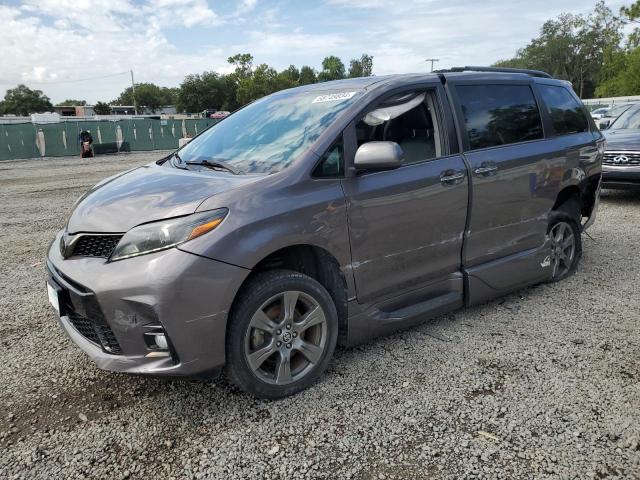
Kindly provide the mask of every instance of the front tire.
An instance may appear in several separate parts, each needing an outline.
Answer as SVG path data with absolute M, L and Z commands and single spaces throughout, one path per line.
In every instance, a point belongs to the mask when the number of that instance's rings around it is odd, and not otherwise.
M 338 321 L 336 307 L 329 293 L 319 282 L 301 273 L 284 270 L 275 270 L 256 274 L 242 289 L 233 307 L 229 320 L 226 342 L 226 372 L 231 381 L 244 391 L 260 398 L 275 399 L 289 396 L 310 386 L 326 369 L 335 348 L 338 332 Z

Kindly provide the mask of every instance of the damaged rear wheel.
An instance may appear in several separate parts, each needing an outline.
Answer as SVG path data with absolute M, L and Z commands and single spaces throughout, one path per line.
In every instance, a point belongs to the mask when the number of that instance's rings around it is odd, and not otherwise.
M 551 281 L 555 282 L 563 280 L 574 273 L 577 268 L 582 254 L 581 233 L 578 222 L 570 215 L 563 211 L 554 211 L 551 215 L 548 233 L 551 248 L 550 259 L 550 265 L 552 269 Z

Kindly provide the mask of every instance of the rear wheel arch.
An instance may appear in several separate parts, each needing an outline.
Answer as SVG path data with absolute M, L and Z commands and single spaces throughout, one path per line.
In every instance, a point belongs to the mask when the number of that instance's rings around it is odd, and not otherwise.
M 552 212 L 561 210 L 570 215 L 576 215 L 576 219 L 579 224 L 582 211 L 581 189 L 576 185 L 571 185 L 566 187 L 558 193 L 556 200 L 552 208 Z

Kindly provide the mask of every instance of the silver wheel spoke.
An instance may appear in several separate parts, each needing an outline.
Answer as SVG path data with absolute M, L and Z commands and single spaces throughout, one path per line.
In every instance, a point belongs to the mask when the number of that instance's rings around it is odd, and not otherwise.
M 556 229 L 556 233 L 554 238 L 556 243 L 560 244 L 564 236 L 565 228 L 565 227 L 564 223 L 561 223 L 557 225 Z
M 253 316 L 250 322 L 251 326 L 269 333 L 273 333 L 276 329 L 276 325 L 266 314 L 263 310 L 258 310 Z
M 283 309 L 284 315 L 283 317 L 285 321 L 293 321 L 295 313 L 295 309 L 299 296 L 298 292 L 288 291 L 283 294 Z
M 294 347 L 298 350 L 310 363 L 315 364 L 319 361 L 322 355 L 322 348 L 311 343 L 302 341 Z
M 262 365 L 275 351 L 274 343 L 272 340 L 267 346 L 263 347 L 252 353 L 248 355 L 248 361 L 251 368 L 255 371 L 259 369 Z
M 244 340 L 244 356 L 247 366 L 255 375 L 259 381 L 274 385 L 283 386 L 296 382 L 308 375 L 323 358 L 329 330 L 326 313 L 314 297 L 302 291 L 289 290 L 276 292 L 261 305 L 250 318 Z
M 561 245 L 561 249 L 562 247 L 564 251 L 565 250 L 571 246 L 572 246 L 574 241 L 574 237 L 573 234 L 571 234 L 565 238 Z
M 276 374 L 276 383 L 280 384 L 283 383 L 289 383 L 292 379 L 290 357 L 288 354 L 284 354 L 280 353 L 280 360 L 277 367 Z
M 303 316 L 300 321 L 294 324 L 296 329 L 301 332 L 311 327 L 325 322 L 326 320 L 323 310 L 319 306 L 315 306 L 314 308 Z

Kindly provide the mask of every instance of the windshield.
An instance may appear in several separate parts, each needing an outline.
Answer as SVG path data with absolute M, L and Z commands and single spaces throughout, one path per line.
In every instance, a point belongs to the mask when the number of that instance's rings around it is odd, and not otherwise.
M 272 173 L 282 170 L 291 164 L 299 154 L 309 147 L 334 120 L 337 116 L 360 96 L 360 92 L 352 91 L 322 93 L 317 92 L 290 93 L 266 97 L 251 104 L 218 123 L 196 138 L 178 152 L 182 164 L 207 161 L 224 163 L 238 173 Z
M 631 107 L 631 103 L 626 105 L 619 105 L 611 108 L 606 112 L 606 116 L 609 117 L 616 118 Z
M 615 120 L 609 130 L 626 129 L 640 129 L 640 106 L 634 106 L 626 111 Z

